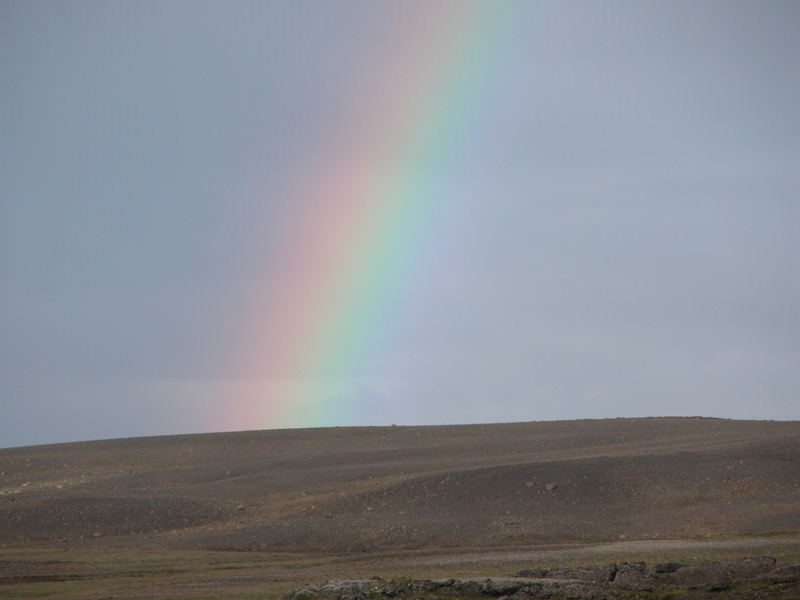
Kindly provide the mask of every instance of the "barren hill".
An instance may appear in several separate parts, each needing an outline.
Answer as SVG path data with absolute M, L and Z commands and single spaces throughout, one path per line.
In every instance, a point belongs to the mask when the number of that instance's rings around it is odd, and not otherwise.
M 800 531 L 800 422 L 737 421 L 700 418 L 648 418 L 426 427 L 358 427 L 261 431 L 110 440 L 0 450 L 0 546 L 15 547 L 30 545 L 105 548 L 148 548 L 298 550 L 347 550 L 480 545 L 485 546 L 546 542 L 654 539 L 727 535 L 759 535 Z

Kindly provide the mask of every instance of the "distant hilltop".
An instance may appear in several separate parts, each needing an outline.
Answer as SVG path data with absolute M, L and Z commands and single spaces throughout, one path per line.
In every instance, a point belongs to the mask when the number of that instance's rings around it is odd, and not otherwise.
M 649 418 L 416 427 L 350 427 L 259 431 L 120 439 L 0 450 L 0 544 L 6 547 L 155 548 L 261 550 L 344 550 L 627 540 L 774 534 L 800 531 L 800 422 L 741 421 L 699 418 Z

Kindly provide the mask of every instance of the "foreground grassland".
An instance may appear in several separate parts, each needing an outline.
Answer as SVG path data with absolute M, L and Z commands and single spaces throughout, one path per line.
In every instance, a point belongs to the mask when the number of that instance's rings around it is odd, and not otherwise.
M 783 536 L 772 538 L 735 538 L 708 540 L 682 540 L 528 547 L 432 549 L 380 553 L 323 555 L 307 553 L 271 553 L 184 551 L 91 551 L 21 549 L 0 551 L 0 599 L 48 598 L 70 600 L 130 599 L 258 599 L 271 600 L 280 598 L 289 590 L 307 583 L 340 578 L 398 577 L 427 578 L 502 576 L 533 566 L 599 565 L 622 561 L 641 560 L 649 562 L 699 562 L 730 559 L 751 555 L 775 556 L 779 564 L 800 563 L 800 536 Z

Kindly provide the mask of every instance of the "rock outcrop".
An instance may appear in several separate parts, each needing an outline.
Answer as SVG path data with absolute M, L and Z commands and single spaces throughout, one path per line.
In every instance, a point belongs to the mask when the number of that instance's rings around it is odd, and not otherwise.
M 386 581 L 381 579 L 332 581 L 301 587 L 287 594 L 283 600 L 438 600 L 454 598 L 495 598 L 502 600 L 568 599 L 573 600 L 624 600 L 641 597 L 642 593 L 678 599 L 724 598 L 747 599 L 752 598 L 775 599 L 800 597 L 800 565 L 775 566 L 775 559 L 767 557 L 749 557 L 727 562 L 713 562 L 694 564 L 664 563 L 649 567 L 643 562 L 624 562 L 603 566 L 536 568 L 520 571 L 513 577 L 504 578 L 417 580 L 406 579 Z
M 772 574 L 775 569 L 775 559 L 770 557 L 748 557 L 727 562 L 709 562 L 696 564 L 662 563 L 649 567 L 643 562 L 621 562 L 602 567 L 567 567 L 524 570 L 517 573 L 518 577 L 569 579 L 592 583 L 600 583 L 607 582 L 610 589 L 622 589 L 651 590 L 668 586 L 680 588 L 695 588 L 705 586 L 718 587 L 737 582 L 747 581 Z M 779 570 L 783 575 L 779 574 L 774 577 L 791 577 L 793 573 L 793 565 Z

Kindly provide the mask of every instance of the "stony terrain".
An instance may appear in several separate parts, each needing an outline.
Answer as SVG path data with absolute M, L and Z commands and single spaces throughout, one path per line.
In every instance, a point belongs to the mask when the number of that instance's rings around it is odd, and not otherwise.
M 649 418 L 427 427 L 373 427 L 261 431 L 112 440 L 0 449 L 0 598 L 50 598 L 81 600 L 117 598 L 274 599 L 308 582 L 378 578 L 385 580 L 507 578 L 527 569 L 527 579 L 546 579 L 555 590 L 552 575 L 580 580 L 567 568 L 584 567 L 598 575 L 611 562 L 630 565 L 616 571 L 635 573 L 637 561 L 695 563 L 768 555 L 778 558 L 777 569 L 800 562 L 800 423 L 684 418 Z M 755 577 L 747 586 L 737 585 L 725 592 L 767 598 L 790 597 L 793 582 L 775 583 Z M 692 599 L 712 592 L 675 586 L 659 597 L 688 593 Z M 618 584 L 608 598 L 628 598 Z M 639 588 L 635 594 L 662 593 Z
M 692 418 L 651 418 L 432 427 L 376 427 L 262 431 L 98 441 L 0 450 L 0 547 L 175 548 L 229 550 L 330 551 L 604 541 L 735 535 L 764 535 L 800 530 L 800 422 L 755 422 Z

